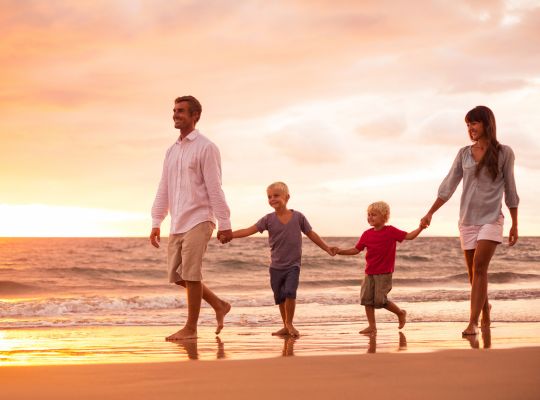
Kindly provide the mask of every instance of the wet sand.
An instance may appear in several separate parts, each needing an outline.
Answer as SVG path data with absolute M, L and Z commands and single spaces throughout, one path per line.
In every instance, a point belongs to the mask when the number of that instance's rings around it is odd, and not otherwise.
M 280 357 L 250 360 L 115 364 L 9 367 L 0 367 L 0 383 L 3 399 L 49 399 L 53 400 L 72 399 L 162 399 L 273 399 L 286 397 L 302 399 L 327 399 L 331 398 L 354 399 L 371 396 L 381 399 L 540 399 L 538 375 L 540 368 L 540 347 L 494 350 L 448 350 L 425 353 L 392 353 L 332 356 Z

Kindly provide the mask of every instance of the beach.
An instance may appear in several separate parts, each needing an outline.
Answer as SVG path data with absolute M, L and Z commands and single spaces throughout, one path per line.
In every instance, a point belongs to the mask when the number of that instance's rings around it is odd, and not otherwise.
M 160 250 L 153 250 L 145 238 L 47 239 L 3 239 L 0 243 L 0 377 L 1 399 L 91 399 L 246 398 L 267 399 L 288 396 L 303 398 L 356 398 L 370 394 L 379 398 L 418 398 L 540 399 L 538 379 L 540 356 L 540 238 L 520 238 L 520 252 L 506 246 L 499 247 L 490 267 L 490 303 L 492 307 L 492 327 L 466 339 L 460 335 L 468 320 L 470 288 L 457 238 L 421 238 L 398 247 L 391 299 L 408 311 L 406 327 L 398 331 L 396 317 L 385 310 L 376 311 L 378 335 L 361 335 L 357 332 L 366 326 L 366 318 L 358 298 L 363 269 L 363 257 L 331 258 L 306 241 L 294 324 L 302 335 L 296 339 L 270 335 L 280 327 L 280 317 L 268 284 L 268 250 L 266 238 L 251 238 L 224 246 L 211 241 L 205 260 L 205 283 L 233 305 L 220 336 L 215 335 L 215 315 L 209 305 L 202 305 L 197 340 L 167 342 L 164 338 L 177 330 L 186 319 L 185 291 L 166 282 L 165 260 L 166 237 Z M 344 246 L 355 242 L 356 238 L 327 238 L 329 243 Z
M 324 399 L 337 397 L 347 399 L 375 396 L 380 399 L 538 399 L 540 395 L 538 372 L 540 368 L 540 347 L 485 351 L 451 350 L 419 354 L 378 354 L 338 356 L 286 357 L 254 360 L 127 364 L 121 366 L 112 364 L 65 366 L 5 367 L 0 369 L 0 384 L 2 388 L 2 398 L 9 399 L 108 399 L 211 399 L 272 399 L 286 397 L 305 399 Z

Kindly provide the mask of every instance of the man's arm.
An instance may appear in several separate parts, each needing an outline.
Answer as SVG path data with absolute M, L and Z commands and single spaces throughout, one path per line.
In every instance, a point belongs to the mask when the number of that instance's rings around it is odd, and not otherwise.
M 223 244 L 233 239 L 230 220 L 230 210 L 226 202 L 225 195 L 222 189 L 221 170 L 221 160 L 219 151 L 216 145 L 211 142 L 204 150 L 202 156 L 202 174 L 207 191 L 211 207 L 218 222 L 218 235 Z
M 152 221 L 152 227 L 150 235 L 150 241 L 153 247 L 159 248 L 160 236 L 160 226 L 162 221 L 164 220 L 168 213 L 169 208 L 168 199 L 168 171 L 167 166 L 168 152 L 163 164 L 162 174 L 156 195 L 151 211 Z
M 154 247 L 159 248 L 160 246 L 160 228 L 152 228 L 150 235 L 150 239 L 151 243 Z

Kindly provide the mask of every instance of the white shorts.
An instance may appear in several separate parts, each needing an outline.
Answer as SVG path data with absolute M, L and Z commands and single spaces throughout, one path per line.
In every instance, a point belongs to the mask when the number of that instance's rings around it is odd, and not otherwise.
M 503 233 L 504 217 L 501 213 L 496 222 L 491 224 L 477 225 L 466 225 L 460 224 L 459 227 L 461 244 L 462 250 L 471 250 L 476 249 L 478 240 L 490 240 L 501 244 L 503 240 Z

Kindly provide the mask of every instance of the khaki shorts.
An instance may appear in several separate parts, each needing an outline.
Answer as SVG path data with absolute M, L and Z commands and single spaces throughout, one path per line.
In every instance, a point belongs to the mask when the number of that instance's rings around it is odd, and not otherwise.
M 475 225 L 459 225 L 460 237 L 462 250 L 472 250 L 476 249 L 478 240 L 490 240 L 498 243 L 502 243 L 503 237 L 504 216 L 501 213 L 499 217 L 493 224 Z
M 365 275 L 364 279 L 361 286 L 361 305 L 368 306 L 372 306 L 375 308 L 384 308 L 388 302 L 387 295 L 392 290 L 392 273 L 385 273 L 387 274 Z
M 210 239 L 215 226 L 212 222 L 207 221 L 197 225 L 187 232 L 180 234 L 173 234 L 169 236 L 168 247 L 168 270 L 169 282 L 174 283 L 182 281 L 202 281 L 202 261 Z

